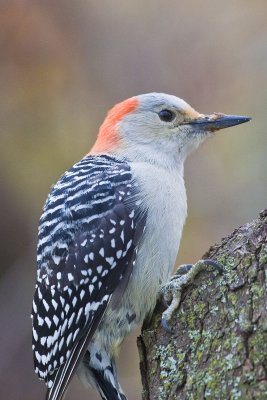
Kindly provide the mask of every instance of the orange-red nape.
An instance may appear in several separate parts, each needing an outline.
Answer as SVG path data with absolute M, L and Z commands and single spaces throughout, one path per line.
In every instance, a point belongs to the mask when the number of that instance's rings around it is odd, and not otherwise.
M 103 123 L 100 127 L 97 139 L 94 145 L 88 154 L 91 155 L 102 154 L 114 150 L 118 146 L 120 142 L 120 138 L 117 126 L 118 122 L 122 120 L 126 115 L 136 110 L 138 106 L 138 100 L 135 96 L 126 100 L 115 105 L 108 113 L 106 118 Z

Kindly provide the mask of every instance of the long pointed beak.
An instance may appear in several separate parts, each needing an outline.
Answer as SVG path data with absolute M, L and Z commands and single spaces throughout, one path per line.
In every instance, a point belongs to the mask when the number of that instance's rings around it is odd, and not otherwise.
M 215 113 L 211 115 L 204 115 L 196 119 L 192 120 L 187 124 L 190 125 L 194 125 L 202 130 L 209 131 L 214 131 L 241 124 L 250 121 L 251 119 L 250 117 L 244 116 L 226 115 L 219 113 Z

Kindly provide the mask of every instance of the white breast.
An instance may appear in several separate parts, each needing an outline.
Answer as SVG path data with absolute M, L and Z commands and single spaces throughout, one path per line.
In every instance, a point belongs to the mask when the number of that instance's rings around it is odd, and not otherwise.
M 144 303 L 141 310 L 134 310 L 142 314 L 149 312 L 154 305 L 160 284 L 164 283 L 170 278 L 178 251 L 183 227 L 187 212 L 187 207 L 185 187 L 183 178 L 179 171 L 172 171 L 146 163 L 136 162 L 131 164 L 134 178 L 136 179 L 141 188 L 141 206 L 147 208 L 147 219 L 146 228 L 141 246 L 138 252 L 138 256 L 126 295 L 133 299 L 141 298 Z

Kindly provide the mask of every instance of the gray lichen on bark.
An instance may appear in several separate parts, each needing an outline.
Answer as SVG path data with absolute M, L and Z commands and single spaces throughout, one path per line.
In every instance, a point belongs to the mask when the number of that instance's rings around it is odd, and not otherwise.
M 222 275 L 209 269 L 199 274 L 194 283 L 184 290 L 180 306 L 172 319 L 171 324 L 174 329 L 174 335 L 166 333 L 160 325 L 161 310 L 157 307 L 148 326 L 144 327 L 138 342 L 143 389 L 143 400 L 163 400 L 178 399 L 182 400 L 217 399 L 248 399 L 267 399 L 267 294 L 266 290 L 267 256 L 267 210 L 260 214 L 259 218 L 237 229 L 229 236 L 223 239 L 221 243 L 212 247 L 203 257 L 218 260 L 224 267 L 226 272 Z

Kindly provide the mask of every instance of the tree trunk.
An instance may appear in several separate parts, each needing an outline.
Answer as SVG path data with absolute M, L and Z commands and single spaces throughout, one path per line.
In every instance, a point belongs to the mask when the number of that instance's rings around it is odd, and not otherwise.
M 160 324 L 161 310 L 157 307 L 148 326 L 144 327 L 138 341 L 143 389 L 143 400 L 164 400 L 177 399 L 181 400 L 220 399 L 242 400 L 267 399 L 267 294 L 266 290 L 267 256 L 267 209 L 257 219 L 235 230 L 230 236 L 223 239 L 221 244 L 213 246 L 203 257 L 216 260 L 225 267 L 225 273 L 221 275 L 209 268 L 206 272 L 201 272 L 190 286 L 183 291 L 180 307 L 172 318 L 171 325 L 174 329 L 174 334 L 165 333 Z

